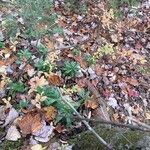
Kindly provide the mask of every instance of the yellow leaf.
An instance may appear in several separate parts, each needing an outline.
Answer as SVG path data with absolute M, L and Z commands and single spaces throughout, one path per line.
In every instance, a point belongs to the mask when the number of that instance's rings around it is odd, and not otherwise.
M 44 150 L 46 148 L 42 148 L 42 145 L 40 144 L 35 144 L 37 145 L 33 145 L 31 148 L 31 150 Z

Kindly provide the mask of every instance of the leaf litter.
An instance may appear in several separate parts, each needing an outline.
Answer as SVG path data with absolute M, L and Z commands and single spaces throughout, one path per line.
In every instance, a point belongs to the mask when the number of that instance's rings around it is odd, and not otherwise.
M 73 119 L 73 113 L 60 101 L 59 96 L 54 87 L 56 86 L 61 87 L 65 98 L 77 108 L 81 113 L 86 111 L 86 114 L 94 114 L 94 110 L 98 109 L 99 105 L 96 98 L 87 89 L 86 81 L 91 81 L 91 83 L 98 91 L 107 104 L 107 110 L 112 109 L 112 113 L 110 117 L 114 121 L 125 123 L 132 123 L 127 117 L 133 117 L 140 121 L 150 120 L 149 109 L 149 96 L 150 82 L 149 77 L 150 73 L 149 62 L 150 51 L 149 36 L 149 22 L 148 11 L 149 5 L 145 2 L 141 3 L 136 9 L 136 16 L 129 7 L 124 12 L 123 19 L 116 19 L 114 15 L 113 9 L 108 9 L 107 4 L 103 1 L 96 4 L 89 0 L 89 7 L 85 14 L 71 13 L 62 9 L 61 1 L 55 0 L 55 11 L 61 12 L 58 17 L 58 21 L 64 32 L 64 35 L 56 33 L 51 39 L 45 36 L 38 40 L 32 39 L 31 41 L 20 37 L 16 35 L 14 41 L 10 40 L 5 34 L 4 29 L 0 33 L 0 40 L 3 44 L 0 43 L 0 96 L 0 125 L 7 127 L 6 140 L 16 141 L 21 138 L 30 135 L 38 142 L 48 142 L 53 136 L 57 135 L 56 130 L 61 135 L 66 129 L 68 133 L 71 130 L 67 127 L 67 123 L 72 126 L 76 123 Z M 75 76 L 71 77 L 64 75 L 62 69 L 66 60 L 77 62 L 79 69 Z M 24 54 L 19 61 L 17 54 L 22 49 L 28 49 L 32 56 L 29 60 L 27 58 L 28 54 Z M 30 149 L 44 149 L 41 144 L 35 144 Z M 61 143 L 54 143 L 49 147 L 61 147 Z M 39 52 L 37 46 L 43 44 L 44 48 Z M 14 81 L 18 84 L 14 88 L 10 87 Z M 23 18 L 18 18 L 18 22 L 24 24 Z M 54 88 L 53 94 L 49 92 L 49 87 Z M 2 11 L 1 19 L 3 23 L 4 12 Z M 23 83 L 23 87 L 18 86 L 19 83 Z M 24 105 L 19 102 L 23 99 Z M 67 75 L 71 72 L 69 69 Z M 88 115 L 91 116 L 95 118 L 97 116 Z M 72 147 L 67 146 L 72 150 Z

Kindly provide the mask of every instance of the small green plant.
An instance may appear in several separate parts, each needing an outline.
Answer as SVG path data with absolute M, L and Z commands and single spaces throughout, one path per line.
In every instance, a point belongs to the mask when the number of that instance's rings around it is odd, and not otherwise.
M 16 82 L 14 83 L 10 83 L 10 85 L 9 86 L 12 93 L 20 92 L 24 92 L 26 89 L 25 90 L 25 85 L 21 82 Z
M 72 54 L 76 56 L 80 54 L 80 50 L 76 48 L 75 47 L 72 51 Z
M 3 31 L 5 34 L 6 38 L 12 37 L 10 38 L 15 38 L 17 33 L 19 30 L 18 31 L 18 26 L 17 22 L 15 18 L 11 16 L 7 16 L 2 22 L 2 27 Z
M 40 60 L 36 63 L 35 62 L 35 67 L 39 70 L 37 71 L 49 72 L 50 69 L 52 69 L 52 66 L 49 64 L 50 63 L 42 59 L 38 59 Z
M 43 87 L 39 87 L 38 86 L 37 91 L 40 95 L 48 97 L 43 101 L 43 105 L 48 106 L 49 106 L 53 104 L 58 102 L 59 100 L 60 102 L 60 95 L 56 88 L 52 86 L 47 86 Z
M 62 71 L 65 76 L 74 77 L 75 77 L 75 76 L 79 70 L 79 64 L 77 62 L 73 61 L 66 61 L 65 60 L 64 65 L 62 69 Z
M 88 55 L 85 55 L 84 59 L 89 66 L 95 64 L 96 63 L 96 59 L 92 56 L 90 54 L 86 54 Z
M 122 15 L 121 11 L 120 10 L 120 6 L 123 6 L 121 5 L 126 4 L 130 7 L 134 6 L 138 4 L 139 1 L 140 3 L 140 0 L 109 0 L 108 2 L 110 6 L 114 11 L 115 14 L 113 14 L 117 17 L 121 17 Z
M 94 57 L 95 59 L 100 57 L 104 55 L 112 55 L 110 54 L 114 53 L 114 49 L 112 45 L 108 44 L 106 44 L 106 45 L 99 48 L 98 49 L 96 53 L 95 52 Z
M 48 49 L 42 44 L 40 44 L 37 48 L 37 49 L 41 54 L 46 55 L 48 51 Z
M 2 42 L 0 42 L 0 48 L 4 48 L 4 43 Z
M 87 10 L 87 3 L 82 1 L 76 0 L 65 0 L 65 2 L 64 0 L 65 4 L 64 8 L 67 10 L 72 11 L 70 12 L 81 13 L 85 13 Z
M 25 100 L 20 100 L 19 103 L 19 107 L 20 109 L 25 108 L 28 106 L 28 101 L 24 99 Z
M 31 58 L 32 54 L 28 49 L 24 49 L 26 50 L 21 50 L 17 53 L 19 60 L 25 60 L 23 59 L 29 60 Z

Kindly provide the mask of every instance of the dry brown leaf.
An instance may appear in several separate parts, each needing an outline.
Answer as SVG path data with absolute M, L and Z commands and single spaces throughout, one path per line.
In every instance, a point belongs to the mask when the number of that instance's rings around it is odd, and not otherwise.
M 38 111 L 34 110 L 36 111 L 32 111 L 30 112 L 25 114 L 25 116 L 23 116 L 21 120 L 18 120 L 18 123 L 17 123 L 19 127 L 24 135 L 31 134 L 40 130 L 42 126 L 42 117 L 41 115 Z
M 87 108 L 96 109 L 98 107 L 98 103 L 94 100 L 89 100 L 85 102 L 85 107 Z
M 146 112 L 145 115 L 146 119 L 145 117 L 146 120 L 150 120 L 150 112 Z
M 100 66 L 101 65 L 96 64 L 95 67 L 95 71 L 96 75 L 100 76 L 101 74 L 102 76 L 103 70 Z
M 44 76 L 39 77 L 37 76 L 32 78 L 31 78 L 29 82 L 30 88 L 30 90 L 28 92 L 29 94 L 34 91 L 35 91 L 38 86 L 41 86 L 48 85 L 48 83 L 46 79 L 45 80 Z
M 127 78 L 126 81 L 127 82 L 130 84 L 134 86 L 138 86 L 139 84 L 139 82 L 135 79 L 131 78 Z
M 78 55 L 80 56 L 75 56 L 71 54 L 69 54 L 68 57 L 72 58 L 80 64 L 81 68 L 86 69 L 87 65 L 85 61 L 83 60 L 82 56 Z
M 76 79 L 76 82 L 78 86 L 82 88 L 86 86 L 86 83 L 87 79 L 85 78 L 81 79 Z
M 57 113 L 57 110 L 52 106 L 48 106 L 50 107 L 44 107 L 42 110 L 44 114 L 46 121 L 48 122 L 52 121 L 55 117 Z
M 52 74 L 53 75 L 49 75 L 48 78 L 48 82 L 53 85 L 60 85 L 62 81 L 62 80 L 58 75 Z
M 58 133 L 62 133 L 64 129 L 64 126 L 60 124 L 58 124 L 55 128 L 55 129 Z

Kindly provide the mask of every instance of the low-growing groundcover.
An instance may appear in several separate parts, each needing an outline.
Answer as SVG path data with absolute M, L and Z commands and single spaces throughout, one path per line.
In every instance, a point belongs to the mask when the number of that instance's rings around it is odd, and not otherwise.
M 139 122 L 148 126 L 150 118 L 150 112 L 148 104 L 149 100 L 150 79 L 149 77 L 150 71 L 149 52 L 150 48 L 149 37 L 149 1 L 138 2 L 125 0 L 117 1 L 112 0 L 108 1 L 91 0 L 87 1 L 67 0 L 61 1 L 57 0 L 53 1 L 28 0 L 15 0 L 11 2 L 3 1 L 0 4 L 0 18 L 1 24 L 0 29 L 0 129 L 0 149 L 8 150 L 47 149 L 73 149 L 81 147 L 85 150 L 88 144 L 92 142 L 93 138 L 87 139 L 85 143 L 82 138 L 78 144 L 76 141 L 78 137 L 77 133 L 87 130 L 78 117 L 77 112 L 86 118 L 97 119 L 103 119 L 106 114 L 100 113 L 104 108 L 109 117 L 110 121 L 124 124 L 139 125 Z M 116 149 L 124 149 L 131 146 L 133 145 L 120 127 L 116 137 L 124 137 L 127 143 L 119 147 L 119 139 L 114 141 L 115 137 L 111 136 L 111 131 L 115 130 L 114 128 L 107 130 L 107 136 L 102 136 L 107 143 L 111 143 Z M 105 146 L 95 140 L 94 148 L 92 144 L 92 149 L 96 149 L 99 146 Z M 90 133 L 86 132 L 80 134 L 82 136 Z M 103 103 L 99 103 L 98 99 L 102 99 Z M 95 124 L 88 122 L 94 128 Z M 133 138 L 138 140 L 138 135 Z M 143 136 L 148 135 L 144 131 Z M 124 129 L 130 132 L 130 129 Z M 117 13 L 121 13 L 118 17 Z M 100 136 L 102 135 L 97 131 Z

